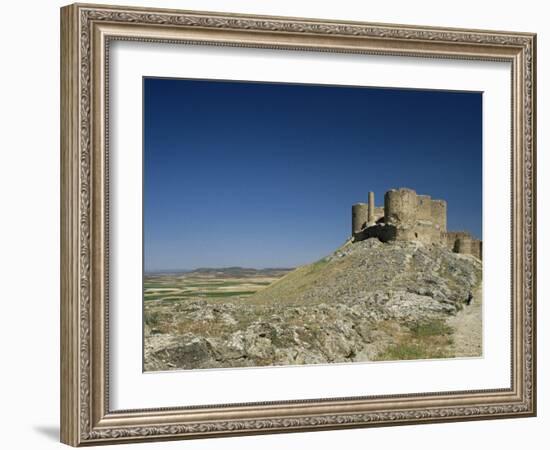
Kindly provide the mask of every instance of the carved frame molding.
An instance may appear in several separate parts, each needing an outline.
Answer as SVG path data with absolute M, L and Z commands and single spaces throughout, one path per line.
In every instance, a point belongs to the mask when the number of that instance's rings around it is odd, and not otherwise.
M 536 414 L 536 335 L 535 299 L 536 273 L 535 71 L 536 38 L 534 34 L 363 23 L 274 17 L 74 4 L 61 9 L 61 229 L 61 440 L 73 446 L 134 441 L 318 430 L 326 429 L 527 416 Z M 108 394 L 108 133 L 108 71 L 109 43 L 114 39 L 296 50 L 413 56 L 417 57 L 509 61 L 512 67 L 512 269 L 512 387 L 506 389 L 296 401 L 132 411 L 110 411 Z

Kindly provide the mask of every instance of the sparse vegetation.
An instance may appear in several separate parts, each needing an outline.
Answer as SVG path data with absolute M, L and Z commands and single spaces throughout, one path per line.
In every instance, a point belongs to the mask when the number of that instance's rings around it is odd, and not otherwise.
M 377 359 L 383 361 L 413 360 L 424 359 L 428 359 L 427 353 L 424 348 L 423 348 L 417 344 L 401 343 L 391 345 L 386 349 L 380 353 Z
M 238 291 L 216 292 L 207 292 L 199 294 L 200 297 L 216 298 L 221 297 L 245 296 L 248 296 L 255 293 L 256 291 L 252 290 L 254 291 Z
M 469 291 L 476 289 L 481 279 L 481 262 L 473 257 L 456 254 L 445 248 L 406 242 L 382 243 L 374 238 L 344 246 L 315 263 L 292 270 L 268 273 L 236 268 L 230 270 L 202 269 L 193 273 L 154 275 L 145 279 L 144 293 L 145 335 L 145 370 L 157 370 L 305 364 L 447 358 L 466 354 L 455 345 L 455 328 L 449 326 L 449 320 L 459 312 L 473 313 L 473 307 L 463 307 Z M 467 356 L 479 356 L 481 333 L 464 331 L 474 337 Z M 480 306 L 481 294 L 476 294 L 475 306 Z M 476 327 L 481 327 L 481 321 L 469 321 Z
M 418 339 L 426 337 L 442 336 L 446 336 L 450 335 L 453 331 L 451 327 L 447 325 L 445 321 L 441 319 L 437 319 L 426 322 L 422 322 L 416 323 L 410 326 L 410 330 L 412 334 L 412 336 Z
M 145 314 L 144 318 L 145 324 L 151 327 L 157 326 L 160 322 L 161 317 L 160 313 L 156 312 L 152 312 L 148 314 Z
M 319 269 L 326 265 L 328 262 L 328 258 L 323 258 L 310 265 L 310 272 L 314 272 Z
M 399 360 L 432 359 L 453 357 L 451 347 L 453 340 L 452 335 L 453 329 L 447 325 L 445 321 L 441 319 L 435 319 L 427 322 L 421 322 L 410 324 L 405 331 L 396 336 L 396 342 L 390 345 L 378 354 L 376 359 L 384 361 Z
M 380 361 L 418 360 L 435 359 L 450 357 L 453 355 L 451 355 L 440 348 L 425 347 L 425 343 L 414 342 L 416 343 L 406 343 L 392 344 L 380 354 L 376 359 Z

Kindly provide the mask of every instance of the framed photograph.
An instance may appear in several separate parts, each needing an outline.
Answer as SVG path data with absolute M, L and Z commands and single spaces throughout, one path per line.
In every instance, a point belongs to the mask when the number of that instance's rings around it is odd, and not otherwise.
M 529 33 L 458 29 L 77 4 L 61 8 L 61 275 L 61 441 L 69 445 L 83 445 L 532 416 L 536 414 L 535 283 L 536 272 L 535 149 L 536 35 Z

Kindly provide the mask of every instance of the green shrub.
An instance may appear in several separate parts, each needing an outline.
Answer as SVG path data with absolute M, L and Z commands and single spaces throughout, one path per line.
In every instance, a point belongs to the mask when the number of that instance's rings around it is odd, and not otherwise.
M 151 327 L 158 326 L 161 320 L 161 316 L 160 313 L 156 312 L 151 312 L 153 313 L 146 313 L 144 319 L 146 324 Z
M 417 323 L 409 327 L 409 328 L 414 338 L 419 338 L 431 336 L 444 336 L 452 334 L 453 331 L 451 327 L 446 324 L 444 320 L 433 320 L 433 321 L 422 323 Z
M 380 354 L 378 356 L 377 360 L 387 361 L 410 360 L 432 359 L 450 357 L 443 350 L 434 348 L 429 345 L 424 345 L 424 343 L 402 343 L 391 345 Z

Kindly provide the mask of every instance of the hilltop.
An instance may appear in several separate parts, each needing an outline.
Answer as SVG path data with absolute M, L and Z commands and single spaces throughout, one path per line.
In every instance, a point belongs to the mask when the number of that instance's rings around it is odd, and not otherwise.
M 304 364 L 465 356 L 478 356 L 481 342 L 468 343 L 472 349 L 469 355 L 457 350 L 453 337 L 455 330 L 452 324 L 466 321 L 449 320 L 462 312 L 469 293 L 473 293 L 476 305 L 480 305 L 481 260 L 471 255 L 455 253 L 446 247 L 419 242 L 403 241 L 382 242 L 372 238 L 356 242 L 347 242 L 332 254 L 312 264 L 300 267 L 287 273 L 276 281 L 246 298 L 160 300 L 148 301 L 145 312 L 145 370 L 154 370 Z

